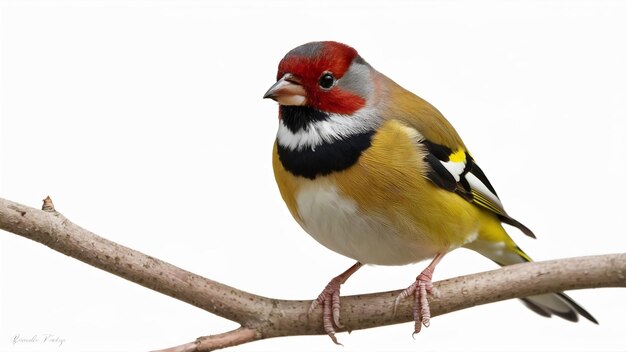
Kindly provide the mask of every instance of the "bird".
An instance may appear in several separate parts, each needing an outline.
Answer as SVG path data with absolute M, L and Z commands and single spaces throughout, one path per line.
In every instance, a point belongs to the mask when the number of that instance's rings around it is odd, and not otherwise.
M 396 304 L 403 299 L 413 299 L 414 334 L 430 324 L 429 294 L 433 293 L 432 276 L 437 265 L 447 253 L 458 248 L 468 248 L 503 266 L 533 261 L 516 244 L 501 224 L 508 224 L 535 239 L 533 232 L 506 212 L 496 191 L 450 122 L 432 105 L 376 70 L 353 47 L 334 41 L 319 41 L 303 44 L 289 51 L 279 63 L 276 80 L 262 97 L 278 102 L 278 129 L 273 149 L 273 171 L 280 194 L 292 216 L 307 233 L 328 249 L 355 260 L 355 264 L 331 280 L 310 306 L 309 314 L 321 307 L 323 312 L 323 327 L 334 343 L 338 343 L 335 327 L 340 328 L 340 286 L 363 265 L 406 265 L 430 259 L 430 263 L 396 299 Z M 546 317 L 554 315 L 576 323 L 581 315 L 597 325 L 597 320 L 566 294 L 559 292 L 522 298 L 522 302 L 534 312 Z

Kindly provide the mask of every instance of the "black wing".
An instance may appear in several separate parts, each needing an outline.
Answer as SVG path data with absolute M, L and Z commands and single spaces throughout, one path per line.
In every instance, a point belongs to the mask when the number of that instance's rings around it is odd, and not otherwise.
M 525 234 L 533 238 L 536 238 L 531 230 L 507 214 L 495 190 L 483 172 L 468 152 L 462 149 L 454 151 L 448 147 L 430 142 L 422 139 L 421 143 L 426 146 L 428 153 L 424 158 L 430 167 L 430 169 L 427 175 L 430 180 L 439 187 L 458 194 L 469 202 L 486 209 L 496 214 L 502 222 L 518 228 Z

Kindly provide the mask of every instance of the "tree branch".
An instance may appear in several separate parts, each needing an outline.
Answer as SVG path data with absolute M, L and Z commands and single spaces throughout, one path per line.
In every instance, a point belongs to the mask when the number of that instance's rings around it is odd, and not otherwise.
M 102 238 L 76 225 L 55 210 L 51 200 L 47 198 L 44 203 L 43 211 L 0 198 L 0 229 L 25 237 L 86 263 L 156 291 L 170 296 L 240 324 L 241 328 L 221 334 L 202 337 L 193 342 L 163 350 L 173 352 L 209 351 L 257 340 L 279 336 L 324 334 L 321 311 L 306 314 L 311 301 L 278 300 L 251 294 L 200 276 L 139 252 Z M 497 270 L 459 277 L 434 283 L 440 295 L 430 298 L 431 314 L 435 316 L 487 303 L 545 293 L 576 289 L 606 287 L 626 287 L 626 253 L 573 258 L 508 266 Z M 341 318 L 345 327 L 337 331 L 349 331 L 412 321 L 411 300 L 404 300 L 398 305 L 397 314 L 393 314 L 394 301 L 400 290 L 388 292 L 342 297 Z

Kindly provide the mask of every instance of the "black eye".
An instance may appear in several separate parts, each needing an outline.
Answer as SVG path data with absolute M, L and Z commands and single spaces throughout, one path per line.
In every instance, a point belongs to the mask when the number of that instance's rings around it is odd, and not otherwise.
M 336 80 L 332 73 L 327 72 L 322 75 L 319 80 L 319 86 L 324 89 L 330 89 L 334 85 Z

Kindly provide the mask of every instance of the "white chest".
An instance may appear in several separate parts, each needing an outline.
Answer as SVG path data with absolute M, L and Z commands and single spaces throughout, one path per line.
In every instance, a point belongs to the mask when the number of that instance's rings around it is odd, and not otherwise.
M 314 238 L 323 245 L 336 252 L 366 264 L 391 265 L 400 265 L 417 262 L 432 257 L 438 252 L 430 243 L 421 240 L 419 234 L 399 234 L 393 224 L 380 214 L 366 214 L 360 209 L 355 201 L 339 193 L 335 186 L 312 183 L 300 189 L 296 197 L 299 215 L 302 220 L 304 229 Z

